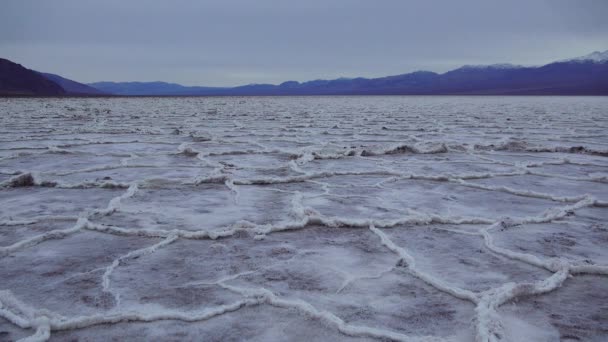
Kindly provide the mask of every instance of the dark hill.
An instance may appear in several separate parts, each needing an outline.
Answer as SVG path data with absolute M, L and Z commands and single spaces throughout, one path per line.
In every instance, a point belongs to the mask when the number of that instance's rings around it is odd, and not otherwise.
M 39 74 L 38 72 L 28 69 L 19 64 L 0 58 L 0 95 L 8 96 L 21 95 L 54 96 L 66 95 L 66 91 L 61 86 Z

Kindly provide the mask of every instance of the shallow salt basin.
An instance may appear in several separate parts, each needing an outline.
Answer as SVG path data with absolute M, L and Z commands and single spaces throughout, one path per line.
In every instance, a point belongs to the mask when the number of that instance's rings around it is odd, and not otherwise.
M 142 340 L 196 340 L 301 341 L 604 341 L 608 339 L 608 248 L 608 97 L 316 97 L 0 99 L 0 302 L 0 341 L 33 340 L 71 341 Z

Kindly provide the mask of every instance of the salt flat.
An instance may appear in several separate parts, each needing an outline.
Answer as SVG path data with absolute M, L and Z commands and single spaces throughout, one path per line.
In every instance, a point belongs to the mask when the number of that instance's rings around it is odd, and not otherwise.
M 104 341 L 109 340 L 302 341 L 383 340 L 414 341 L 607 341 L 608 337 L 608 97 L 219 97 L 215 98 L 132 98 L 0 99 L 0 341 Z

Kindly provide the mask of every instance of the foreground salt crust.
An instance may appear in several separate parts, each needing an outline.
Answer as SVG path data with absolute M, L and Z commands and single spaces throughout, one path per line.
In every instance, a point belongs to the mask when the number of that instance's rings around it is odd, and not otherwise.
M 602 98 L 504 98 L 324 97 L 318 98 L 51 99 L 4 99 L 1 119 L 3 128 L 0 152 L 0 340 L 105 340 L 113 338 L 194 340 L 204 335 L 210 340 L 351 340 L 445 341 L 606 340 L 607 302 L 597 295 L 606 292 L 608 226 L 608 174 L 607 101 Z

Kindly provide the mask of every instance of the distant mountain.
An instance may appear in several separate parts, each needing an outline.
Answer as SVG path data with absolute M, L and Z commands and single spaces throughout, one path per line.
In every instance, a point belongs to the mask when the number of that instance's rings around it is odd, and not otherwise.
M 608 60 L 608 50 L 601 52 L 600 51 L 596 51 L 587 55 L 570 59 L 559 61 L 562 62 L 579 62 L 590 61 L 598 63 L 607 62 Z
M 19 64 L 0 58 L 0 95 L 5 96 L 25 95 L 48 96 L 55 96 L 66 95 L 66 91 L 58 84 L 44 77 L 37 72 L 26 68 Z
M 39 72 L 39 74 L 61 86 L 69 95 L 108 95 L 110 92 L 104 92 L 93 87 L 53 74 L 49 73 L 45 73 Z
M 590 61 L 584 62 L 557 62 L 538 67 L 525 67 L 505 69 L 499 68 L 476 69 L 462 68 L 451 71 L 441 75 L 440 84 L 436 89 L 437 93 L 456 94 L 501 94 L 524 95 L 608 95 L 608 63 L 597 63 Z
M 202 93 L 212 92 L 215 90 L 223 90 L 226 88 L 202 87 L 190 87 L 172 83 L 161 82 L 157 81 L 158 82 L 101 82 L 89 83 L 88 85 L 101 91 L 117 95 L 196 95 Z
M 0 59 L 0 96 L 26 95 L 43 96 L 64 96 L 101 95 L 108 95 L 106 93 L 84 84 L 53 74 L 40 72 L 28 69 L 18 64 L 5 59 Z
M 315 80 L 306 82 L 288 81 L 278 85 L 266 84 L 253 84 L 228 88 L 200 87 L 188 87 L 177 84 L 160 82 L 125 82 L 121 83 L 109 82 L 92 83 L 91 86 L 111 93 L 123 95 L 442 95 L 608 95 L 608 51 L 591 53 L 585 56 L 560 61 L 537 67 L 527 67 L 509 64 L 477 65 L 468 65 L 440 74 L 428 71 L 419 71 L 406 74 L 376 78 L 342 78 L 331 80 Z

